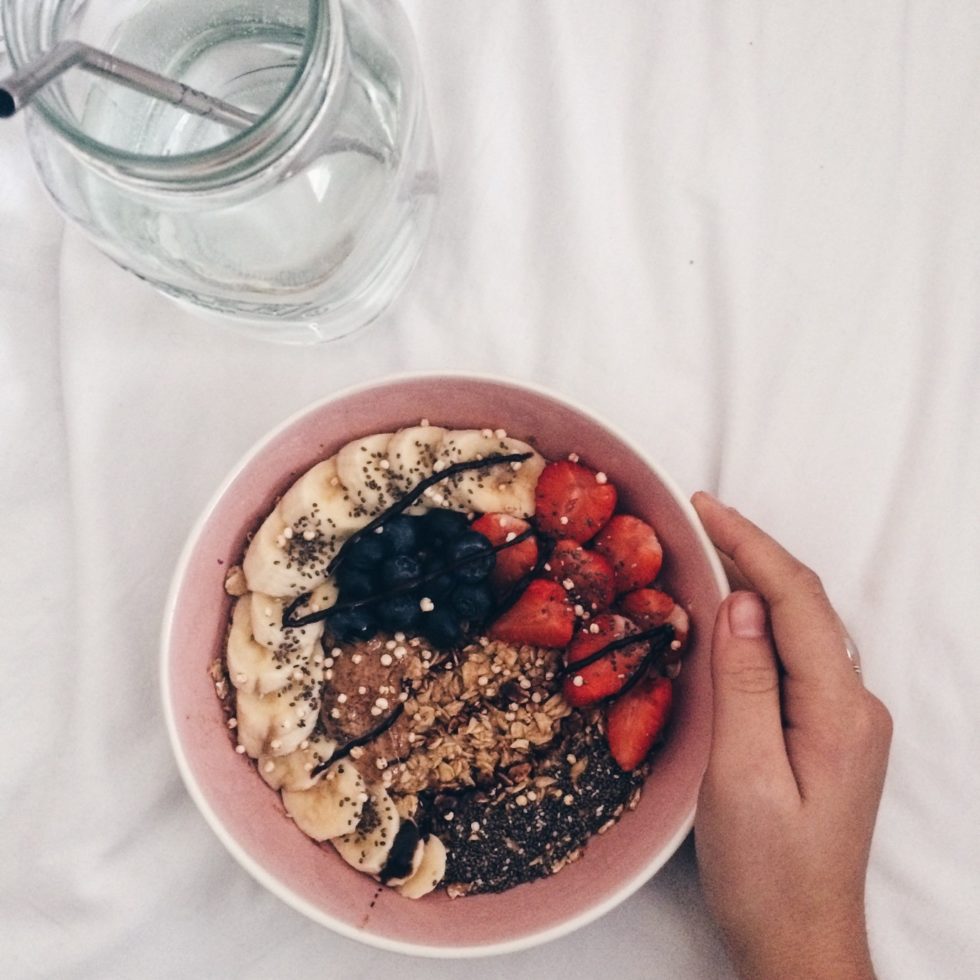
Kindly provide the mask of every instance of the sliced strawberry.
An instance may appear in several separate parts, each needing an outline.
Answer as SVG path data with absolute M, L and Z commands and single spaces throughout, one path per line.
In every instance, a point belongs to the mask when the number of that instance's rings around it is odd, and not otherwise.
M 642 629 L 648 629 L 668 623 L 674 628 L 674 644 L 671 648 L 678 652 L 686 647 L 689 631 L 689 618 L 687 612 L 666 593 L 655 589 L 639 589 L 622 596 L 619 602 L 619 609 Z
M 508 642 L 558 648 L 566 646 L 572 637 L 575 621 L 575 615 L 565 590 L 555 582 L 543 579 L 532 579 L 515 604 L 499 616 L 489 629 L 490 637 Z
M 649 650 L 649 644 L 642 641 L 611 652 L 600 659 L 577 670 L 574 664 L 585 659 L 609 644 L 640 631 L 628 618 L 614 614 L 604 614 L 595 618 L 591 625 L 576 633 L 565 653 L 567 675 L 563 685 L 563 696 L 572 707 L 584 707 L 614 695 L 622 689 L 640 666 Z
M 650 584 L 660 571 L 663 555 L 662 548 L 653 528 L 635 516 L 627 515 L 617 515 L 611 519 L 595 540 L 593 547 L 610 560 L 614 569 L 617 593 L 621 594 Z
M 607 739 L 611 754 L 623 771 L 631 771 L 641 765 L 663 729 L 668 719 L 672 701 L 672 685 L 670 679 L 651 673 L 642 679 L 608 707 L 606 714 L 606 727 Z
M 494 594 L 499 598 L 507 594 L 517 583 L 534 569 L 538 560 L 538 540 L 533 536 L 497 551 L 495 564 L 489 579 Z M 525 520 L 504 513 L 489 513 L 483 515 L 470 525 L 471 529 L 483 535 L 495 546 L 506 544 L 509 536 L 517 537 L 532 526 Z
M 601 482 L 596 472 L 582 465 L 564 459 L 547 465 L 539 476 L 535 492 L 535 518 L 539 528 L 552 536 L 570 538 L 580 542 L 588 541 L 607 523 L 615 508 L 617 497 L 616 489 L 611 483 Z
M 588 550 L 574 540 L 562 539 L 557 541 L 545 567 L 545 574 L 565 587 L 573 601 L 581 604 L 588 613 L 602 612 L 609 608 L 615 596 L 615 581 L 612 566 L 606 558 L 597 552 Z

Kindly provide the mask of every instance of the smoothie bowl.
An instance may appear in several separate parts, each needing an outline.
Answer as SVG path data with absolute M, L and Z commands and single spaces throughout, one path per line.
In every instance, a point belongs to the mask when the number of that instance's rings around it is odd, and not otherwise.
M 588 412 L 544 391 L 504 380 L 465 375 L 404 376 L 344 391 L 301 412 L 263 439 L 227 478 L 189 538 L 175 576 L 165 617 L 162 657 L 163 708 L 179 768 L 194 800 L 224 845 L 257 880 L 314 921 L 372 945 L 418 955 L 471 956 L 516 950 L 561 936 L 610 910 L 656 873 L 689 832 L 710 736 L 709 642 L 715 611 L 727 588 L 721 567 L 686 498 L 638 449 Z

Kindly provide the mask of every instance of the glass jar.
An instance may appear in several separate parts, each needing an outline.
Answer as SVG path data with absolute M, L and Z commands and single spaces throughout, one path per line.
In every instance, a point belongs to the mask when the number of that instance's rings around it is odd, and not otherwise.
M 244 131 L 192 114 L 75 67 L 45 88 L 28 109 L 28 138 L 41 178 L 60 209 L 118 263 L 175 298 L 232 317 L 273 339 L 309 343 L 341 336 L 370 321 L 386 307 L 415 264 L 431 220 L 438 185 L 412 32 L 396 0 L 33 0 L 2 0 L 3 25 L 13 67 L 19 68 L 64 39 L 79 40 L 219 98 L 257 117 Z

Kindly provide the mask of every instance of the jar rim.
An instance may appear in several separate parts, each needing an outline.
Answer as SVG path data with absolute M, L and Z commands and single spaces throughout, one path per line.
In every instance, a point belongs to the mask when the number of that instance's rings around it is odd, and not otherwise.
M 63 117 L 50 93 L 42 90 L 29 106 L 78 151 L 97 165 L 138 180 L 171 183 L 199 182 L 225 174 L 232 168 L 238 171 L 249 170 L 248 164 L 283 132 L 279 121 L 301 100 L 298 96 L 311 85 L 330 78 L 337 60 L 337 41 L 342 33 L 341 0 L 308 0 L 309 21 L 300 58 L 292 77 L 271 106 L 246 128 L 211 146 L 190 152 L 167 155 L 134 153 L 92 138 Z M 28 61 L 14 26 L 11 0 L 2 0 L 0 23 L 4 29 L 10 62 L 16 71 Z M 322 66 L 314 56 L 319 50 L 325 53 Z

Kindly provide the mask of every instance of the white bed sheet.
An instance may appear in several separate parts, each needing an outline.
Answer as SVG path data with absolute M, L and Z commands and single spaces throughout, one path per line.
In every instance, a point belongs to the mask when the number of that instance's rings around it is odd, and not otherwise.
M 867 682 L 892 709 L 896 738 L 869 871 L 868 906 L 873 955 L 883 978 L 975 977 L 980 957 L 980 737 L 978 723 L 980 600 L 980 8 L 971 0 L 829 0 L 677 0 L 593 3 L 552 0 L 411 0 L 444 185 L 434 235 L 407 292 L 370 331 L 318 350 L 280 348 L 241 338 L 181 310 L 114 267 L 58 219 L 32 174 L 21 123 L 0 128 L 0 579 L 3 613 L 0 635 L 0 972 L 9 977 L 397 975 L 409 977 L 714 977 L 729 971 L 701 898 L 690 840 L 651 884 L 597 923 L 540 949 L 465 965 L 415 960 L 366 948 L 314 925 L 264 892 L 222 849 L 181 786 L 163 729 L 156 686 L 157 638 L 168 577 L 189 527 L 225 472 L 256 437 L 293 410 L 344 385 L 407 369 L 467 368 L 534 380 L 586 402 L 642 443 L 689 490 L 707 486 L 760 522 L 817 569 L 862 649 Z

